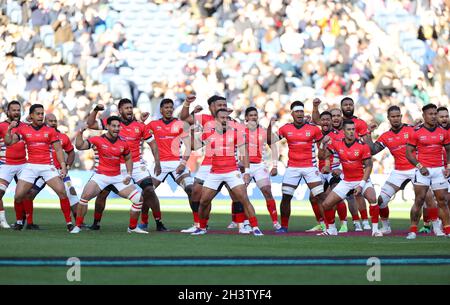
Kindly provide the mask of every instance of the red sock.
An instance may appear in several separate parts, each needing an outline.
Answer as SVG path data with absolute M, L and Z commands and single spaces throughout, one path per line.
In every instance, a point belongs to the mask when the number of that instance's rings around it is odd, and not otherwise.
M 343 203 L 342 201 L 337 204 L 337 211 L 340 221 L 346 221 L 347 219 L 347 208 L 344 202 Z
M 277 211 L 276 207 L 276 203 L 274 199 L 269 199 L 271 200 L 266 200 L 266 205 L 269 212 L 271 218 L 274 223 L 278 221 Z
M 418 230 L 417 225 L 411 225 L 410 228 L 410 232 L 413 232 L 417 234 Z
M 28 199 L 25 199 L 22 201 L 23 205 L 26 215 L 26 220 L 28 224 L 33 224 L 33 201 Z
M 326 210 L 324 211 L 326 223 L 327 225 L 336 223 L 335 222 L 335 210 L 333 209 L 329 209 L 331 210 Z
M 383 219 L 384 220 L 389 218 L 389 207 L 387 206 L 384 208 L 380 208 L 379 212 L 381 219 Z
M 379 219 L 380 211 L 378 204 L 374 205 L 370 205 L 369 207 L 369 210 L 371 218 L 372 223 L 378 223 Z
M 144 224 L 148 224 L 148 220 L 149 216 L 148 212 L 146 213 L 141 213 L 141 222 Z
M 94 212 L 94 221 L 99 222 L 101 221 L 102 217 L 102 213 L 96 212 Z
M 199 219 L 200 229 L 206 229 L 207 227 L 208 219 Z
M 152 211 L 153 216 L 155 220 L 161 220 L 162 216 L 160 211 L 158 212 Z
M 450 235 L 450 226 L 445 226 L 444 228 L 444 232 L 446 235 Z
M 288 228 L 289 221 L 289 217 L 283 216 L 281 216 L 281 226 L 284 228 Z
M 438 218 L 438 208 L 429 208 L 427 209 L 428 211 L 428 222 L 431 221 L 436 221 Z
M 81 227 L 81 225 L 82 225 L 84 221 L 84 217 L 82 216 L 77 216 L 76 219 L 76 226 Z
M 243 213 L 239 213 L 235 214 L 235 222 L 238 223 L 243 223 L 245 219 L 245 213 L 241 212 Z
M 364 220 L 368 220 L 368 218 L 367 209 L 363 209 L 365 210 L 361 210 L 359 211 L 361 215 L 361 218 L 364 222 Z
M 65 218 L 66 222 L 67 223 L 68 223 L 72 222 L 71 215 L 71 213 L 70 202 L 68 198 L 64 198 L 66 199 L 60 199 L 60 206 Z
M 354 213 L 356 214 L 352 214 L 352 220 L 355 221 L 359 221 L 360 219 L 358 212 Z
M 135 229 L 137 227 L 138 219 L 139 218 L 136 218 L 130 217 L 129 228 L 131 229 Z
M 254 215 L 253 217 L 249 217 L 250 226 L 253 227 L 258 227 L 258 222 L 256 217 Z
M 316 218 L 317 222 L 323 221 L 323 219 L 321 215 L 319 205 L 316 203 L 311 203 L 314 214 Z
M 429 209 L 424 207 L 423 210 L 423 219 L 425 223 L 426 223 L 430 222 L 429 211 L 428 213 Z
M 16 221 L 22 221 L 23 219 L 23 214 L 25 213 L 24 206 L 22 202 L 14 201 L 14 207 L 16 215 Z
M 194 223 L 198 224 L 199 222 L 199 217 L 198 212 L 193 212 L 193 219 Z

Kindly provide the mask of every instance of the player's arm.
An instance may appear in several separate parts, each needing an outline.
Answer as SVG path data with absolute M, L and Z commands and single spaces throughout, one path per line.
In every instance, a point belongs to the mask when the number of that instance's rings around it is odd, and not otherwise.
M 445 145 L 444 147 L 446 151 L 447 160 L 445 161 L 447 161 L 446 170 L 444 173 L 447 178 L 450 177 L 450 144 Z
M 84 126 L 77 134 L 75 142 L 75 146 L 77 149 L 78 150 L 86 150 L 90 149 L 91 146 L 89 141 L 83 139 L 83 133 L 85 130 Z
M 125 163 L 127 173 L 123 181 L 124 184 L 127 185 L 129 184 L 132 178 L 133 167 L 133 163 L 131 155 L 131 152 L 128 151 L 128 153 L 124 155 L 123 155 Z
M 321 102 L 322 101 L 318 98 L 315 98 L 313 101 L 312 121 L 312 122 L 318 125 L 320 122 L 320 117 L 319 106 Z
M 157 176 L 159 176 L 161 172 L 161 167 L 159 154 L 159 150 L 155 140 L 148 143 L 148 144 L 152 152 L 154 159 L 155 163 L 154 174 Z
M 277 143 L 273 143 L 273 144 L 269 146 L 271 150 L 272 167 L 271 172 L 270 171 L 271 176 L 276 176 L 278 173 L 277 168 L 279 157 L 279 152 Z
M 358 195 L 362 194 L 362 190 L 363 190 L 365 185 L 370 177 L 371 172 L 373 167 L 373 163 L 372 158 L 367 158 L 362 161 L 364 166 L 364 173 L 363 178 L 359 185 L 356 187 L 354 195 Z
M 4 140 L 4 141 L 7 146 L 10 145 L 17 143 L 20 139 L 18 135 L 14 133 L 13 135 L 12 130 L 12 129 L 16 127 L 17 127 L 18 123 L 15 121 L 13 121 L 9 126 L 5 135 Z
M 406 147 L 406 157 L 410 163 L 414 165 L 415 167 L 419 169 L 420 173 L 425 176 L 428 176 L 429 173 L 427 168 L 425 167 L 417 160 L 416 155 L 416 147 L 413 145 L 409 143 L 408 143 Z
M 270 121 L 270 122 L 267 129 L 267 144 L 270 146 L 281 140 L 280 136 L 275 132 L 272 132 L 272 127 L 275 122 L 275 120 L 273 117 Z
M 191 125 L 193 125 L 195 121 L 194 117 L 195 113 L 195 109 L 193 112 L 194 113 L 189 113 L 189 110 L 191 103 L 195 101 L 196 97 L 194 96 L 188 96 L 184 102 L 183 105 L 182 109 L 179 116 L 180 120 L 184 121 L 190 124 Z M 196 107 L 197 111 L 199 108 Z
M 327 134 L 318 144 L 318 158 L 321 160 L 329 160 L 330 155 L 331 157 L 331 152 L 328 147 L 328 145 L 331 139 L 330 139 L 328 135 Z
M 185 150 L 179 165 L 176 170 L 177 175 L 178 174 L 181 174 L 185 169 L 187 164 L 188 158 L 189 160 L 192 149 L 191 151 L 191 140 L 190 135 L 185 137 L 184 137 L 181 139 L 185 147 Z
M 72 166 L 74 162 L 75 158 L 75 152 L 76 151 L 72 150 L 71 151 L 67 153 L 67 158 L 66 162 L 67 166 L 67 169 L 70 169 Z
M 102 130 L 103 128 L 99 123 L 96 118 L 99 111 L 103 111 L 104 109 L 104 105 L 99 104 L 95 106 L 95 107 L 90 113 L 87 119 L 87 124 L 88 128 L 96 130 Z
M 369 130 L 369 133 L 365 139 L 366 139 L 365 143 L 369 145 L 370 149 L 372 155 L 375 155 L 382 151 L 385 148 L 383 144 L 378 141 L 377 140 L 374 144 L 371 134 L 371 130 Z
M 65 161 L 63 149 L 62 148 L 61 141 L 57 140 L 58 141 L 53 142 L 53 148 L 55 149 L 56 157 L 61 167 L 61 176 L 64 177 L 66 176 L 67 172 L 67 166 Z
M 238 144 L 238 152 L 241 157 L 242 157 L 241 161 L 244 167 L 244 181 L 247 186 L 249 184 L 251 179 L 250 178 L 249 172 L 250 166 L 248 150 L 247 146 L 247 142 L 244 140 L 243 142 Z

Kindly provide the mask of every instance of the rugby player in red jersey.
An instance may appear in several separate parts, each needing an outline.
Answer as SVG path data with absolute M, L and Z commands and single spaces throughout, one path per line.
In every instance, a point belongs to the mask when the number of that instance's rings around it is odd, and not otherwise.
M 83 138 L 84 126 L 78 133 L 76 139 L 76 148 L 79 150 L 87 150 L 92 148 L 94 150 L 96 163 L 95 162 L 94 173 L 84 188 L 81 197 L 77 210 L 76 225 L 71 232 L 75 234 L 79 233 L 88 207 L 88 201 L 100 194 L 107 186 L 113 185 L 118 192 L 118 195 L 131 201 L 130 218 L 128 229 L 128 233 L 135 233 L 146 234 L 147 232 L 137 227 L 138 218 L 142 208 L 143 200 L 141 192 L 136 188 L 135 184 L 129 184 L 132 180 L 134 166 L 131 151 L 128 142 L 122 139 L 119 135 L 122 121 L 120 117 L 116 116 L 112 116 L 107 119 L 106 124 L 107 132 L 101 136 L 95 136 L 85 140 Z M 124 160 L 126 169 L 126 175 L 121 170 L 122 159 Z
M 71 231 L 73 227 L 70 210 L 70 202 L 67 196 L 62 178 L 66 177 L 67 169 L 59 137 L 55 129 L 49 127 L 44 124 L 44 107 L 39 104 L 35 104 L 30 107 L 30 117 L 32 121 L 30 125 L 24 124 L 19 125 L 17 121 L 13 121 L 9 126 L 4 139 L 6 145 L 11 145 L 23 140 L 26 146 L 28 158 L 27 163 L 19 176 L 15 193 L 15 201 L 21 202 L 32 188 L 37 178 L 41 176 L 47 184 L 55 191 L 59 198 L 61 209 L 64 215 L 68 230 Z M 55 149 L 58 162 L 61 164 L 61 169 L 60 174 L 54 166 L 52 150 Z M 11 132 L 15 128 L 14 134 Z
M 406 156 L 411 164 L 417 167 L 414 182 L 415 201 L 411 211 L 411 224 L 407 239 L 415 239 L 417 234 L 417 225 L 420 219 L 421 210 L 429 187 L 431 187 L 438 205 L 441 210 L 442 221 L 444 232 L 442 232 L 438 218 L 439 212 L 437 207 L 428 207 L 428 216 L 433 224 L 433 231 L 438 236 L 450 235 L 450 217 L 446 199 L 448 184 L 447 178 L 450 176 L 450 140 L 448 131 L 438 125 L 437 120 L 437 106 L 433 104 L 428 104 L 422 108 L 423 124 L 415 128 L 413 133 L 407 144 Z M 447 152 L 446 160 L 444 160 L 443 148 Z
M 363 196 L 370 202 L 370 213 L 372 220 L 372 236 L 378 237 L 383 235 L 378 228 L 379 208 L 376 199 L 376 194 L 370 179 L 370 175 L 372 168 L 372 160 L 369 146 L 355 137 L 356 130 L 355 123 L 350 120 L 343 121 L 343 128 L 345 135 L 345 139 L 336 141 L 327 136 L 324 138 L 323 143 L 319 148 L 319 159 L 327 159 L 332 154 L 337 154 L 342 165 L 343 169 L 343 179 L 339 183 L 328 195 L 323 205 L 327 230 L 319 235 L 338 235 L 336 227 L 334 223 L 335 213 L 333 208 L 337 203 L 345 198 L 350 191 L 354 191 L 354 197 Z
M 267 142 L 267 130 L 258 125 L 258 110 L 254 107 L 249 107 L 245 110 L 246 130 L 245 128 L 250 166 L 249 172 L 251 179 L 253 179 L 263 195 L 266 201 L 266 205 L 273 224 L 274 229 L 277 230 L 281 228 L 278 219 L 276 204 L 272 194 L 270 176 L 277 176 L 277 165 L 278 153 L 276 150 L 276 144 L 272 145 L 272 168 L 269 174 L 263 160 L 264 147 Z
M 188 196 L 188 199 L 194 215 L 194 223 L 195 221 L 195 216 L 191 198 L 193 183 L 189 170 L 185 167 L 190 156 L 191 148 L 189 128 L 185 128 L 184 122 L 178 119 L 173 117 L 174 103 L 171 99 L 165 98 L 160 103 L 160 110 L 162 118 L 158 120 L 151 121 L 146 127 L 153 136 L 158 147 L 161 169 L 161 173 L 157 176 L 153 177 L 153 183 L 156 189 L 170 174 L 177 184 L 181 186 Z M 184 154 L 181 158 L 181 145 L 183 141 L 185 148 Z
M 144 141 L 150 146 L 155 160 L 154 173 L 156 176 L 160 174 L 161 170 L 159 159 L 159 153 L 158 148 L 154 139 L 147 129 L 144 123 L 136 121 L 133 112 L 133 103 L 128 99 L 120 99 L 118 106 L 120 117 L 120 129 L 119 136 L 129 144 L 133 163 L 133 173 L 132 180 L 142 189 L 144 201 L 144 209 L 141 218 L 143 225 L 148 224 L 148 207 L 152 208 L 152 213 L 156 223 L 156 231 L 168 231 L 162 222 L 162 218 L 159 200 L 155 193 L 151 175 L 144 160 L 142 158 L 141 148 Z M 90 229 L 95 230 L 101 229 L 99 225 L 106 202 L 107 197 L 111 191 L 117 191 L 112 187 L 107 187 L 97 196 L 95 206 L 94 222 Z M 104 110 L 104 105 L 97 105 L 94 110 L 89 116 L 87 122 L 88 128 L 96 130 L 106 130 L 106 119 L 96 119 L 98 112 Z M 124 176 L 126 173 L 125 162 L 121 157 L 121 171 Z
M 448 108 L 444 107 L 439 107 L 437 110 L 437 118 L 439 126 L 445 129 L 449 134 L 449 138 L 450 136 L 450 126 L 449 113 Z M 450 177 L 448 180 L 449 185 L 448 186 L 447 199 L 447 203 L 450 207 Z M 444 154 L 444 160 L 446 160 L 446 153 L 445 149 L 443 150 Z
M 302 179 L 304 178 L 313 196 L 316 197 L 319 203 L 319 208 L 325 197 L 323 183 L 317 166 L 315 146 L 320 144 L 323 137 L 321 130 L 315 125 L 308 123 L 304 120 L 304 106 L 302 102 L 298 101 L 294 101 L 290 106 L 293 123 L 289 123 L 282 126 L 277 133 L 272 133 L 272 124 L 269 125 L 268 131 L 268 145 L 274 144 L 280 140 L 286 138 L 289 150 L 288 157 L 288 166 L 284 175 L 282 185 L 282 200 L 280 205 L 281 217 L 281 228 L 275 232 L 279 233 L 288 233 L 289 218 L 291 213 L 291 201 L 295 191 Z
M 190 125 L 193 125 L 195 130 L 199 128 L 200 134 L 205 133 L 210 133 L 215 126 L 215 118 L 214 116 L 218 109 L 227 109 L 227 103 L 225 98 L 217 95 L 212 95 L 207 101 L 209 108 L 210 114 L 202 114 L 198 113 L 202 110 L 202 106 L 196 106 L 192 113 L 189 113 L 190 105 L 196 100 L 196 96 L 188 96 L 183 104 L 183 107 L 180 113 L 180 120 L 186 122 Z M 190 233 L 195 232 L 199 225 L 196 219 L 198 220 L 198 209 L 200 202 L 202 192 L 202 188 L 206 178 L 211 171 L 212 161 L 212 151 L 209 144 L 204 147 L 204 158 L 194 178 L 194 182 L 191 200 L 192 200 L 192 208 L 194 215 L 194 223 L 192 227 L 182 230 L 183 233 Z M 232 210 L 241 215 L 244 214 L 242 203 L 238 201 L 230 190 L 229 186 L 225 184 L 230 194 L 232 201 Z M 241 224 L 239 231 L 246 234 L 250 232 Z M 194 150 L 200 149 L 194 144 L 197 142 L 193 141 L 192 142 Z
M 5 145 L 4 139 L 10 124 L 14 121 L 18 122 L 19 125 L 24 124 L 20 122 L 21 110 L 21 104 L 17 101 L 10 101 L 7 106 L 7 119 L 0 123 L 0 228 L 10 228 L 7 222 L 2 199 L 10 183 L 23 169 L 26 163 L 26 157 L 25 144 L 22 140 L 12 145 L 8 146 Z M 14 204 L 15 209 L 18 214 L 18 220 L 22 225 L 23 209 L 23 204 L 15 201 Z
M 376 154 L 387 148 L 388 148 L 394 158 L 395 167 L 382 187 L 378 200 L 378 204 L 380 208 L 380 216 L 382 223 L 381 233 L 390 235 L 391 231 L 389 220 L 389 209 L 388 204 L 392 198 L 399 190 L 403 189 L 409 181 L 414 181 L 415 171 L 415 167 L 410 163 L 406 157 L 406 145 L 414 131 L 413 127 L 403 123 L 401 111 L 398 106 L 392 106 L 388 108 L 387 117 L 391 125 L 391 129 L 383 133 L 374 143 L 371 137 L 366 137 L 366 143 L 370 146 L 372 155 Z M 375 126 L 372 126 L 368 131 L 373 132 Z
M 238 135 L 238 131 L 230 126 L 228 118 L 229 113 L 227 109 L 218 109 L 215 114 L 215 127 L 208 132 L 202 134 L 202 142 L 210 146 L 212 153 L 212 162 L 211 171 L 206 178 L 202 190 L 199 210 L 200 226 L 192 235 L 201 235 L 206 234 L 207 224 L 209 217 L 211 202 L 217 194 L 220 187 L 224 182 L 228 185 L 233 196 L 243 204 L 245 212 L 249 220 L 254 236 L 262 236 L 263 234 L 259 228 L 254 208 L 247 197 L 246 186 L 250 182 L 248 154 L 246 152 L 246 144 L 245 135 Z M 241 173 L 238 170 L 236 155 L 239 149 L 239 155 L 243 156 L 245 171 L 243 181 Z

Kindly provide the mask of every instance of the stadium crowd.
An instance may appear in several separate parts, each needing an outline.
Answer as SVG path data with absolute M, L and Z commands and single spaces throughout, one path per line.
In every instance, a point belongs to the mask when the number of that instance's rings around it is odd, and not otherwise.
M 88 115 L 94 104 L 100 103 L 106 105 L 106 114 L 118 113 L 114 102 L 120 97 L 130 98 L 140 109 L 150 109 L 154 118 L 159 116 L 158 105 L 163 96 L 174 99 L 178 114 L 185 96 L 195 92 L 198 103 L 207 109 L 206 98 L 216 93 L 226 96 L 234 111 L 233 116 L 243 119 L 243 109 L 253 104 L 261 111 L 260 124 L 266 127 L 273 116 L 277 116 L 280 126 L 290 120 L 290 102 L 294 100 L 305 101 L 306 112 L 311 113 L 313 97 L 321 97 L 323 101 L 321 110 L 335 106 L 343 95 L 351 96 L 356 100 L 355 114 L 367 122 L 376 121 L 381 124 L 380 133 L 388 129 L 386 110 L 391 105 L 399 105 L 408 124 L 420 118 L 422 106 L 428 103 L 449 105 L 450 87 L 449 23 L 449 9 L 443 1 L 307 1 L 303 0 L 217 1 L 152 1 L 161 6 L 168 6 L 174 22 L 179 23 L 184 35 L 179 44 L 179 53 L 165 56 L 185 55 L 187 60 L 177 79 L 163 79 L 149 83 L 145 90 L 141 90 L 132 82 L 119 74 L 119 69 L 127 66 L 126 50 L 132 50 L 138 41 L 127 38 L 124 25 L 115 18 L 119 12 L 115 11 L 114 1 L 89 0 L 35 1 L 9 1 L 1 1 L 0 52 L 0 96 L 3 105 L 14 98 L 23 103 L 25 114 L 32 104 L 39 102 L 61 122 L 60 130 L 67 133 L 73 141 L 77 123 Z M 413 29 L 417 38 L 425 42 L 427 51 L 421 64 L 414 63 L 408 56 L 393 56 L 386 49 L 400 50 L 401 45 L 386 45 L 382 30 L 370 31 L 365 23 L 375 23 L 374 18 L 380 10 L 402 8 L 418 20 Z M 77 153 L 76 168 L 91 169 L 94 163 L 92 152 Z M 383 162 L 389 154 L 383 153 L 376 157 L 373 173 L 379 173 L 392 168 L 394 162 Z M 287 146 L 283 146 L 281 154 L 286 156 Z M 6 117 L 1 109 L 1 121 Z M 356 18 L 362 14 L 364 22 Z M 152 156 L 147 148 L 145 156 Z

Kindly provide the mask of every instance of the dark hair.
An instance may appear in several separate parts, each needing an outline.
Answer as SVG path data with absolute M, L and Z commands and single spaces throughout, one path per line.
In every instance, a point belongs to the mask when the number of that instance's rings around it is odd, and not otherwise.
M 10 102 L 7 104 L 7 110 L 10 110 L 11 105 L 19 105 L 20 108 L 21 106 L 21 105 L 18 101 L 14 100 Z
M 107 125 L 110 125 L 113 121 L 117 121 L 121 122 L 121 121 L 120 117 L 116 116 L 112 116 L 108 118 L 107 121 Z
M 29 115 L 30 114 L 34 113 L 35 109 L 42 108 L 43 108 L 45 107 L 41 104 L 34 104 L 30 107 L 29 111 Z
M 217 117 L 220 112 L 227 112 L 228 115 L 228 110 L 224 108 L 221 108 L 219 109 L 215 112 L 215 117 Z
M 245 116 L 247 116 L 250 112 L 255 111 L 257 112 L 257 109 L 255 107 L 251 106 L 252 107 L 248 107 L 245 111 Z
M 290 106 L 290 109 L 291 111 L 294 107 L 299 106 L 304 107 L 304 104 L 302 102 L 298 101 L 294 101 Z
M 320 119 L 321 118 L 326 115 L 330 116 L 331 117 L 332 116 L 331 112 L 327 111 L 323 111 L 320 115 Z
M 429 109 L 437 109 L 437 106 L 436 105 L 431 103 L 432 104 L 428 104 L 423 107 L 422 108 L 422 112 L 424 112 Z
M 161 100 L 160 104 L 160 108 L 162 108 L 164 105 L 169 104 L 175 105 L 174 104 L 173 100 L 168 98 L 163 98 L 165 99 Z
M 353 99 L 350 97 L 344 97 L 341 101 L 340 105 L 341 104 L 342 107 L 343 102 L 347 100 L 352 101 L 350 102 L 354 103 Z
M 123 105 L 128 104 L 133 104 L 131 100 L 126 98 L 124 98 L 120 100 L 118 106 L 118 108 L 121 108 Z
M 402 112 L 401 111 L 400 107 L 399 107 L 395 105 L 391 106 L 390 106 L 387 111 L 388 116 L 390 113 L 390 112 L 394 111 L 398 111 Z
M 211 105 L 211 104 L 219 100 L 223 100 L 226 101 L 226 98 L 221 96 L 215 95 L 211 96 L 210 98 L 208 98 L 207 102 L 210 107 Z
M 437 112 L 443 111 L 447 111 L 448 113 L 448 108 L 443 106 L 442 106 L 438 108 L 437 107 Z
M 351 120 L 344 120 L 343 123 L 343 127 L 344 129 L 346 125 L 354 125 L 355 123 Z

